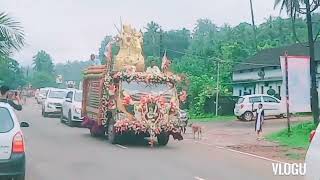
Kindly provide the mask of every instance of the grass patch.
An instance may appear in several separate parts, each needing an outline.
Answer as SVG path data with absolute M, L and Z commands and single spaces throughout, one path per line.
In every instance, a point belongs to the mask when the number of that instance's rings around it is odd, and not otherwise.
M 295 160 L 299 160 L 303 158 L 303 156 L 301 154 L 297 153 L 287 153 L 286 156 L 290 159 Z
M 316 128 L 316 126 L 311 121 L 305 122 L 297 124 L 291 127 L 291 134 L 292 135 L 288 136 L 287 128 L 274 133 L 272 133 L 266 136 L 266 139 L 270 141 L 279 143 L 281 145 L 287 146 L 293 148 L 302 148 L 307 149 L 309 145 L 309 138 L 310 132 Z
M 205 117 L 201 118 L 199 117 L 191 118 L 190 122 L 191 121 L 196 122 L 209 122 L 224 121 L 231 121 L 236 119 L 236 117 L 234 116 L 214 116 L 210 117 Z

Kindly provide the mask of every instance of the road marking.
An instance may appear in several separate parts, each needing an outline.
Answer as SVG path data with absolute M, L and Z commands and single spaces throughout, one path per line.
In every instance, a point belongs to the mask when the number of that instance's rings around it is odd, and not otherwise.
M 272 159 L 257 155 L 253 154 L 240 151 L 229 148 L 224 147 L 222 146 L 218 146 L 208 143 L 201 142 L 199 141 L 194 141 L 197 143 L 209 146 L 214 146 L 215 148 L 227 150 L 228 151 L 237 153 L 249 156 L 260 159 L 269 161 L 279 163 L 287 163 L 285 162 L 284 162 Z
M 115 145 L 123 149 L 127 149 L 128 148 L 119 144 L 117 144 Z
M 195 175 L 194 179 L 199 180 L 206 180 L 206 179 L 196 176 Z

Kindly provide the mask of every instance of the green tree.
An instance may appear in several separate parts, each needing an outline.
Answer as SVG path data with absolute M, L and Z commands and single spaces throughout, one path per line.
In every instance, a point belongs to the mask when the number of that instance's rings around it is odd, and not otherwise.
M 55 87 L 58 85 L 55 82 L 55 76 L 53 76 L 47 73 L 42 71 L 39 71 L 34 73 L 32 79 L 31 78 L 31 83 L 34 88 L 51 87 Z
M 0 14 L 0 57 L 4 57 L 9 56 L 12 52 L 14 50 L 19 50 L 22 48 L 25 43 L 25 41 L 23 29 L 20 23 L 7 15 L 6 13 L 2 12 Z
M 33 58 L 33 69 L 38 72 L 47 72 L 49 74 L 53 74 L 54 72 L 54 65 L 51 57 L 48 53 L 43 50 L 40 50 Z
M 309 49 L 310 63 L 311 85 L 311 107 L 313 115 L 314 122 L 317 124 L 319 123 L 319 109 L 318 94 L 316 80 L 316 65 L 315 60 L 314 43 L 315 41 L 313 32 L 312 13 L 317 10 L 320 5 L 320 1 L 316 0 L 303 0 L 275 0 L 275 7 L 280 6 L 280 11 L 284 10 L 285 9 L 287 13 L 291 18 L 294 25 L 297 14 L 301 14 L 306 15 L 306 21 L 308 32 L 308 41 Z M 293 24 L 293 30 L 295 33 L 295 27 Z M 288 129 L 290 132 L 290 127 Z
M 0 80 L 1 84 L 0 85 L 3 84 L 8 85 L 9 87 L 14 89 L 20 86 L 24 86 L 26 84 L 26 80 L 24 77 L 23 72 L 18 62 L 16 60 L 6 57 L 8 58 L 0 58 Z
M 151 21 L 151 22 L 147 24 L 146 31 L 144 34 L 144 52 L 146 56 L 150 56 L 157 57 L 160 55 L 160 32 L 161 28 L 159 24 L 158 24 L 153 21 Z
M 112 36 L 107 35 L 102 41 L 99 49 L 99 58 L 102 64 L 105 64 L 105 58 L 106 60 L 105 53 L 107 44 L 112 40 Z

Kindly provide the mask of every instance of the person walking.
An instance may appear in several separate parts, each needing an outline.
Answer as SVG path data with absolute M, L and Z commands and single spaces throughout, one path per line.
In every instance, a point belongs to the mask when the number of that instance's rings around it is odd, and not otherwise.
M 262 137 L 261 136 L 262 132 L 262 128 L 264 120 L 264 113 L 263 106 L 264 105 L 260 104 L 258 105 L 258 109 L 253 110 L 256 112 L 255 128 L 255 130 L 257 134 L 257 140 L 259 140 L 260 141 Z
M 17 101 L 17 105 L 13 100 L 10 100 L 8 96 L 9 88 L 8 86 L 1 86 L 0 89 L 0 102 L 7 103 L 15 109 L 19 111 L 23 110 L 22 109 L 22 105 L 21 107 L 20 101 L 21 101 L 18 95 L 16 94 L 12 97 Z

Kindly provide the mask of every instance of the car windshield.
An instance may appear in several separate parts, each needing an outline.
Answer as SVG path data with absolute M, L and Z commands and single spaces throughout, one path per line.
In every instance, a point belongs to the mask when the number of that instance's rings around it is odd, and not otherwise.
M 237 102 L 237 104 L 239 104 L 243 103 L 244 99 L 243 97 L 240 97 Z
M 47 97 L 52 98 L 61 99 L 65 98 L 66 94 L 66 92 L 64 91 L 50 91 L 49 96 Z
M 0 133 L 4 133 L 10 131 L 14 126 L 13 120 L 8 109 L 1 107 L 0 108 Z
M 75 101 L 80 102 L 82 101 L 82 92 L 76 92 L 75 95 Z
M 122 81 L 122 89 L 130 94 L 135 94 L 139 93 L 144 94 L 165 95 L 173 95 L 173 86 L 171 86 L 168 84 L 161 83 L 155 84 L 150 84 L 143 82 L 141 82 L 133 81 L 129 83 L 124 81 L 123 83 Z

